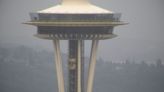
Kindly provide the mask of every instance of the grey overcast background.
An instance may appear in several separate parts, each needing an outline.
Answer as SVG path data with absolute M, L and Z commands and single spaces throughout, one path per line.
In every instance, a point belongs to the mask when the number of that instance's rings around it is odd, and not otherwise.
M 128 22 L 131 24 L 124 26 L 122 26 L 115 28 L 115 32 L 118 36 L 119 37 L 109 40 L 101 41 L 99 47 L 99 53 L 98 57 L 100 57 L 104 59 L 105 60 L 112 61 L 110 60 L 117 61 L 123 61 L 127 59 L 132 60 L 143 60 L 148 61 L 150 62 L 158 59 L 162 59 L 164 62 L 164 5 L 164 0 L 89 0 L 93 3 L 100 6 L 101 7 L 111 10 L 115 12 L 121 12 L 122 16 L 121 20 L 124 21 Z M 30 20 L 29 16 L 29 12 L 31 12 L 41 10 L 52 6 L 60 2 L 60 0 L 0 0 L 0 44 L 3 45 L 23 45 L 39 49 L 53 50 L 53 46 L 51 41 L 46 40 L 42 40 L 34 37 L 33 36 L 36 32 L 36 28 L 32 26 L 21 24 L 22 23 Z M 67 45 L 66 47 L 67 42 L 66 41 L 62 41 L 62 52 L 67 53 Z M 86 55 L 89 56 L 90 45 L 90 41 L 86 41 Z

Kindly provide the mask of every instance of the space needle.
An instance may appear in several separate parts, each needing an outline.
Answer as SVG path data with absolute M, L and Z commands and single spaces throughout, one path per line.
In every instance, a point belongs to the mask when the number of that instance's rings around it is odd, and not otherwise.
M 54 45 L 55 53 L 55 63 L 57 76 L 58 86 L 58 92 L 92 92 L 93 90 L 94 75 L 96 63 L 96 57 L 98 46 L 99 39 L 100 40 L 111 39 L 117 36 L 113 34 L 113 30 L 115 26 L 123 25 L 128 24 L 121 21 L 120 20 L 121 14 L 117 13 L 101 8 L 90 3 L 89 0 L 61 0 L 61 3 L 53 7 L 39 11 L 31 13 L 30 12 L 31 19 L 32 20 L 25 23 L 26 24 L 33 25 L 37 27 L 37 33 L 35 36 L 39 38 L 44 39 L 52 40 Z M 61 53 L 60 48 L 60 40 L 68 40 L 68 85 L 67 90 L 66 90 L 62 65 Z M 87 77 L 87 83 L 84 82 L 84 62 L 85 64 L 84 57 L 84 41 L 87 40 L 91 40 L 92 42 L 91 50 L 90 55 L 90 59 Z M 86 91 L 85 88 L 85 84 L 86 86 Z

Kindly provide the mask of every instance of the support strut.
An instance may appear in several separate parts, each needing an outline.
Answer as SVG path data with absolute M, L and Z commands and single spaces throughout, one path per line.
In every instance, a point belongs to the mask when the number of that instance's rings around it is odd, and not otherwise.
M 87 92 L 92 92 L 93 90 L 93 83 L 95 70 L 96 64 L 96 58 L 98 46 L 98 42 L 100 41 L 97 40 L 93 40 L 92 43 L 91 53 L 90 58 L 90 62 L 89 66 L 88 75 L 87 88 Z
M 53 40 L 54 47 L 55 51 L 55 63 L 57 75 L 58 88 L 58 92 L 65 92 L 64 81 L 63 73 L 62 66 L 61 54 L 60 49 L 60 45 L 59 40 Z

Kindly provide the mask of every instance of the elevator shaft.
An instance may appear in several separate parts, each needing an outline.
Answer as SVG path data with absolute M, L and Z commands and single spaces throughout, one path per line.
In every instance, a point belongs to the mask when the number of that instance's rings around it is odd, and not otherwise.
M 80 40 L 69 40 L 69 47 L 68 51 L 69 49 L 68 64 L 68 92 L 84 92 L 84 41 Z

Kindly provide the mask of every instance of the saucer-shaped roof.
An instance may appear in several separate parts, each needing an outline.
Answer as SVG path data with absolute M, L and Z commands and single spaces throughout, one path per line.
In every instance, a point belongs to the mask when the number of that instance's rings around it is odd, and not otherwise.
M 71 14 L 91 14 L 95 13 L 93 14 L 97 13 L 95 14 L 100 13 L 112 13 L 114 12 L 101 8 L 89 3 L 88 0 L 62 0 L 62 3 L 53 7 L 51 7 L 47 9 L 39 11 L 37 12 L 40 13 L 57 13 L 66 14 L 64 13 Z

